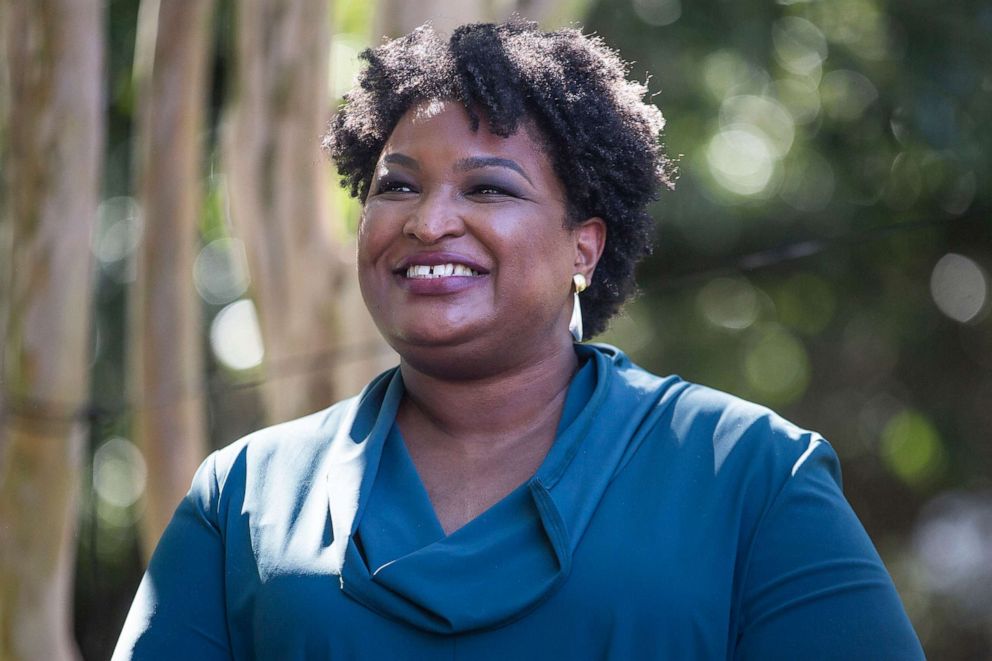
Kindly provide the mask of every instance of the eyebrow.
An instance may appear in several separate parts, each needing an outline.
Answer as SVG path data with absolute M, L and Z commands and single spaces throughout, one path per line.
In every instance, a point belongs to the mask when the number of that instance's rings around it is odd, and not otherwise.
M 383 157 L 383 163 L 394 163 L 415 170 L 420 170 L 419 164 L 416 160 L 403 154 L 394 152 Z
M 526 172 L 517 162 L 510 159 L 489 156 L 469 157 L 456 162 L 455 169 L 462 172 L 480 168 L 495 167 L 508 168 L 518 173 L 533 186 L 533 182 Z M 417 160 L 401 153 L 392 152 L 383 157 L 383 163 L 390 164 L 394 163 L 419 172 L 420 167 Z
M 518 173 L 522 176 L 532 185 L 534 184 L 523 168 L 516 162 L 512 160 L 496 157 L 470 157 L 458 161 L 455 165 L 455 169 L 459 171 L 465 171 L 482 168 L 491 167 L 500 167 L 510 169 Z

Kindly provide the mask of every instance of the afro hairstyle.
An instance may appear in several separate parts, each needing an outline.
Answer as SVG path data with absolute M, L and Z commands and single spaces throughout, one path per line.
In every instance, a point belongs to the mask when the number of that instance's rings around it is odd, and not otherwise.
M 601 217 L 607 225 L 606 243 L 592 282 L 582 296 L 583 324 L 588 338 L 604 331 L 609 320 L 635 291 L 634 268 L 650 250 L 655 227 L 646 207 L 657 198 L 662 187 L 672 188 L 675 172 L 660 143 L 664 120 L 659 108 L 644 101 L 646 85 L 627 80 L 627 65 L 600 38 L 569 28 L 544 33 L 533 23 L 515 17 L 502 24 L 481 23 L 459 26 L 445 42 L 428 23 L 405 36 L 364 51 L 360 56 L 367 64 L 331 122 L 324 144 L 351 194 L 365 202 L 378 158 L 395 125 L 408 110 L 424 102 L 455 100 L 463 104 L 476 131 L 483 115 L 491 133 L 505 137 L 514 133 L 523 121 L 537 126 L 557 177 L 567 184 L 567 224 L 574 226 L 591 217 Z

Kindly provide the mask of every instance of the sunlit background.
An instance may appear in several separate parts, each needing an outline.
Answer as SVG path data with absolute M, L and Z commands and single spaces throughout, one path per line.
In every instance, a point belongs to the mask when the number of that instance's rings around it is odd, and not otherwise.
M 800 425 L 819 430 L 833 443 L 843 460 L 845 490 L 892 572 L 908 611 L 932 659 L 992 659 L 992 321 L 989 316 L 992 233 L 990 173 L 992 98 L 992 6 L 987 3 L 884 3 L 879 0 L 769 1 L 598 0 L 579 21 L 632 60 L 631 75 L 647 82 L 668 119 L 665 142 L 679 163 L 679 185 L 653 208 L 658 222 L 658 250 L 640 272 L 641 293 L 604 337 L 656 373 L 674 373 L 774 407 Z M 141 572 L 136 529 L 148 467 L 129 435 L 123 368 L 126 288 L 134 278 L 133 255 L 143 233 L 142 220 L 129 177 L 134 102 L 131 75 L 137 1 L 110 1 L 110 125 L 106 189 L 92 248 L 99 265 L 98 316 L 94 338 L 95 411 L 77 577 L 77 634 L 87 658 L 104 658 L 114 641 Z M 211 374 L 203 386 L 210 400 L 211 443 L 219 448 L 261 424 L 255 391 L 264 354 L 243 243 L 231 232 L 223 177 L 210 176 L 194 280 L 205 310 Z M 334 24 L 329 95 L 339 100 L 355 69 L 359 51 L 372 42 L 368 10 L 345 1 Z M 214 128 L 230 59 L 229 2 L 218 20 L 212 121 Z M 333 203 L 354 224 L 358 209 L 337 189 Z

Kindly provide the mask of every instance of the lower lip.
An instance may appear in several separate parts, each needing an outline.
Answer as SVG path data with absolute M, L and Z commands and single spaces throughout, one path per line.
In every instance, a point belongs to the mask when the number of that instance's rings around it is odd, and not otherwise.
M 486 279 L 487 275 L 473 276 L 452 276 L 433 278 L 409 278 L 401 274 L 396 274 L 395 276 L 401 288 L 413 294 L 422 295 L 445 295 L 458 293 L 476 286 Z

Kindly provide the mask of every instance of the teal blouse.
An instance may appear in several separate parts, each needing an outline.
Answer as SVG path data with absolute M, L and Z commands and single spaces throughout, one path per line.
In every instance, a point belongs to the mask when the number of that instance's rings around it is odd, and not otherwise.
M 113 659 L 899 659 L 924 658 L 887 571 L 841 492 L 837 456 L 820 436 L 796 427 L 762 407 L 674 377 L 659 378 L 635 366 L 619 350 L 603 345 L 576 345 L 581 367 L 570 386 L 555 443 L 533 477 L 464 527 L 445 536 L 394 421 L 404 385 L 396 368 L 378 377 L 360 395 L 314 415 L 257 432 L 207 457 L 158 545 L 125 624 Z

